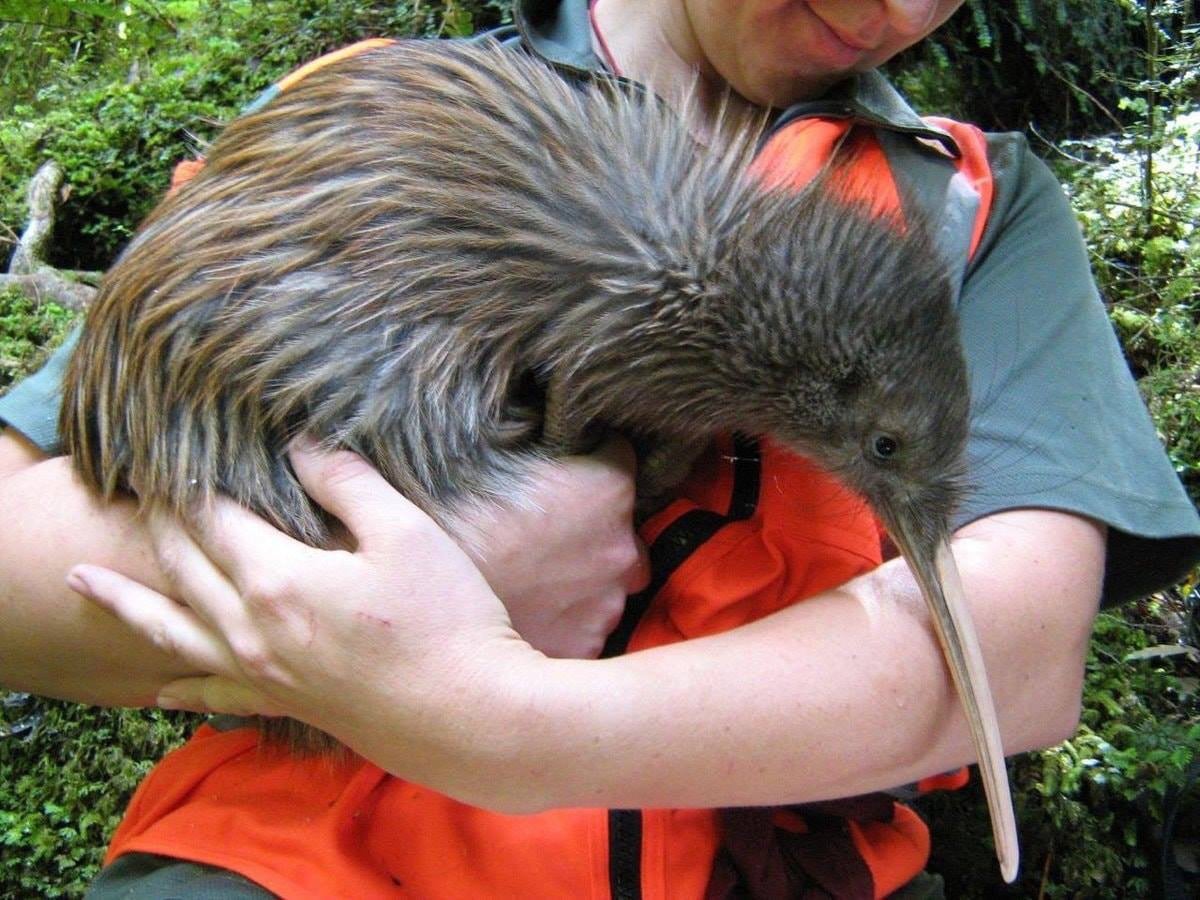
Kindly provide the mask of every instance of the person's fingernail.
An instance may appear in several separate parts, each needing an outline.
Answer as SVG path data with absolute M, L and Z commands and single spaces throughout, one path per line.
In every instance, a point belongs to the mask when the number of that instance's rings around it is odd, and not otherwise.
M 289 447 L 293 451 L 308 453 L 316 452 L 319 448 L 319 443 L 310 432 L 302 432 L 293 438 Z
M 69 571 L 66 577 L 66 583 L 69 588 L 76 592 L 91 597 L 95 595 L 92 587 L 86 576 L 86 570 L 81 566 L 76 566 Z
M 156 700 L 156 705 L 165 710 L 185 710 L 190 708 L 183 698 L 168 691 L 164 690 L 157 695 Z

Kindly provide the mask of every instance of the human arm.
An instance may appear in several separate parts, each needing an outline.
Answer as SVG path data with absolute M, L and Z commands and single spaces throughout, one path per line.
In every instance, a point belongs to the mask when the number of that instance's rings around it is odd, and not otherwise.
M 100 705 L 149 705 L 167 681 L 201 671 L 155 649 L 152 643 L 66 588 L 65 575 L 71 566 L 85 560 L 112 568 L 160 590 L 167 590 L 144 520 L 129 500 L 101 504 L 74 476 L 67 457 L 51 457 L 12 428 L 0 432 L 0 507 L 11 512 L 0 549 L 0 686 Z M 591 457 L 579 457 L 541 473 L 529 508 L 493 512 L 475 525 L 487 538 L 488 558 L 479 560 L 514 611 L 514 620 L 532 642 L 557 656 L 596 655 L 619 612 L 626 592 L 645 582 L 644 562 L 629 524 L 633 496 L 632 459 L 628 447 L 613 442 Z M 517 554 L 534 554 L 534 565 L 518 567 L 511 563 Z
M 128 501 L 102 505 L 76 481 L 66 457 L 50 457 L 12 428 L 0 432 L 0 507 L 9 513 L 0 552 L 0 686 L 59 698 L 106 705 L 149 705 L 165 682 L 197 671 L 153 648 L 144 638 L 66 589 L 64 578 L 71 565 L 83 560 L 103 561 L 105 565 L 165 590 L 166 583 L 158 572 L 148 534 Z
M 161 533 L 181 584 L 205 584 L 204 597 L 187 595 L 201 615 L 220 620 L 230 643 L 177 607 L 95 569 L 84 570 L 92 593 L 151 633 L 166 635 L 185 656 L 230 677 L 175 685 L 184 705 L 285 712 L 324 728 L 387 769 L 477 805 L 510 811 L 581 805 L 626 807 L 740 805 L 823 799 L 887 788 L 970 760 L 970 738 L 918 593 L 902 561 L 894 561 L 842 587 L 725 634 L 601 661 L 548 660 L 517 639 L 497 601 L 455 546 L 352 456 L 298 458 L 297 470 L 314 496 L 345 522 L 360 543 L 359 552 L 327 554 L 297 545 L 231 505 L 222 507 L 203 543 L 220 570 L 172 525 Z M 955 551 L 983 642 L 1008 753 L 1043 745 L 1069 735 L 1077 715 L 1084 658 L 1103 565 L 1103 529 L 1077 516 L 1023 509 L 968 525 L 955 537 Z M 310 605 L 326 583 L 354 585 L 316 619 Z M 415 554 L 422 567 L 402 563 Z

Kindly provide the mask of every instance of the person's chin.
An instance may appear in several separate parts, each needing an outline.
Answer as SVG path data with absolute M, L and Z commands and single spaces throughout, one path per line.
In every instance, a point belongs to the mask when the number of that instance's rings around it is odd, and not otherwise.
M 744 98 L 758 106 L 780 109 L 784 109 L 797 103 L 819 97 L 835 84 L 851 74 L 851 70 L 835 72 L 823 72 L 819 75 L 800 74 L 768 80 L 749 86 L 748 92 L 740 92 Z

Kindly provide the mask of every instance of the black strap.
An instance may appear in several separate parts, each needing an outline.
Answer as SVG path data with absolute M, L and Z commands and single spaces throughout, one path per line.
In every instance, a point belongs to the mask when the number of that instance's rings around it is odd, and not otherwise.
M 634 631 L 654 598 L 673 574 L 693 553 L 726 524 L 749 518 L 756 510 L 761 479 L 761 462 L 757 440 L 735 435 L 733 442 L 733 482 L 728 512 L 724 515 L 706 510 L 692 510 L 672 522 L 648 548 L 652 574 L 651 581 L 646 589 L 628 599 L 621 620 L 606 642 L 602 657 L 622 655 L 627 649 Z M 609 883 L 612 900 L 641 900 L 642 815 L 640 810 L 609 810 L 608 817 L 609 856 Z
M 625 652 L 634 631 L 654 598 L 677 569 L 701 546 L 725 525 L 751 517 L 756 510 L 761 481 L 761 459 L 757 440 L 736 434 L 733 440 L 733 483 L 728 512 L 723 515 L 712 511 L 697 509 L 684 514 L 668 526 L 648 548 L 652 577 L 647 588 L 628 599 L 621 620 L 606 642 L 602 655 L 605 659 Z

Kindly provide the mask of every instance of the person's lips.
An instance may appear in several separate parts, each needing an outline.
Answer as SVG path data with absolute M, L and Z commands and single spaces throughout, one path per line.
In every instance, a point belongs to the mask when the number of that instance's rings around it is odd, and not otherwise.
M 820 15 L 819 11 L 809 4 L 809 10 L 817 21 L 824 32 L 824 36 L 831 41 L 835 41 L 843 46 L 847 51 L 860 55 L 871 51 L 876 48 L 870 43 L 845 31 L 836 24 L 828 21 Z
M 861 40 L 847 34 L 841 31 L 836 27 L 825 22 L 826 26 L 840 41 L 853 49 L 860 51 L 869 51 L 876 48 Z

